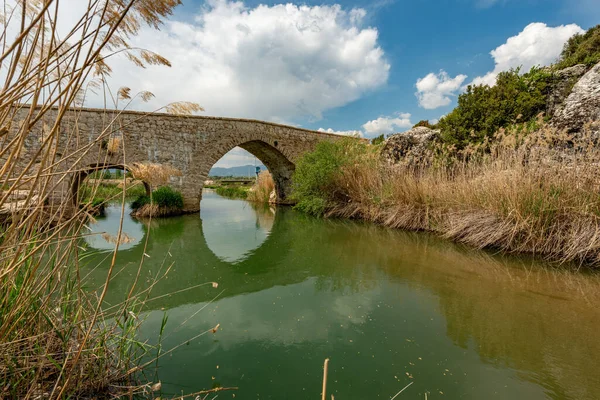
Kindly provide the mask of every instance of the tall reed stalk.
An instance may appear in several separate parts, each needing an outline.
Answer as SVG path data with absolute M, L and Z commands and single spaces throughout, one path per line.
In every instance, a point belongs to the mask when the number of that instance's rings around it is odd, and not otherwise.
M 0 94 L 0 247 L 0 398 L 61 398 L 88 397 L 134 391 L 132 379 L 148 346 L 135 340 L 135 332 L 139 324 L 137 314 L 148 292 L 137 293 L 135 281 L 125 302 L 109 309 L 104 308 L 103 300 L 115 269 L 121 234 L 119 230 L 104 284 L 94 295 L 85 289 L 79 267 L 83 255 L 78 245 L 87 224 L 86 212 L 55 201 L 54 195 L 62 182 L 80 171 L 74 166 L 64 166 L 60 159 L 82 157 L 98 148 L 97 143 L 107 141 L 106 152 L 97 155 L 99 164 L 111 154 L 124 151 L 121 143 L 112 139 L 111 134 L 119 125 L 119 101 L 125 101 L 127 107 L 134 98 L 149 100 L 153 94 L 144 91 L 133 97 L 128 87 L 112 92 L 107 82 L 111 70 L 106 61 L 116 54 L 127 56 L 135 65 L 170 65 L 167 60 L 148 50 L 131 47 L 128 42 L 144 25 L 156 29 L 181 1 L 177 0 L 82 0 L 88 5 L 72 26 L 65 25 L 59 0 L 15 0 L 5 2 L 0 41 L 0 76 L 4 81 Z M 91 144 L 80 138 L 78 111 L 90 89 L 104 93 L 105 107 L 112 105 L 115 109 L 107 110 L 107 124 Z M 171 104 L 166 110 L 181 112 L 199 110 L 193 103 Z M 36 150 L 33 157 L 25 157 L 25 146 L 33 143 Z M 67 153 L 65 143 L 83 143 Z M 140 260 L 138 276 L 144 263 Z
M 248 191 L 247 200 L 258 203 L 264 204 L 268 204 L 270 200 L 271 193 L 275 190 L 275 185 L 272 176 L 269 171 L 263 171 L 259 173 L 259 174 L 255 183 L 249 192 Z

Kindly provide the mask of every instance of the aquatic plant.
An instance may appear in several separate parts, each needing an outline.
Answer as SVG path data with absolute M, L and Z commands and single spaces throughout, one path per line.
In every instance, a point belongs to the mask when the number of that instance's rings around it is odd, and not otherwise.
M 181 193 L 167 186 L 163 186 L 153 191 L 150 196 L 146 195 L 145 193 L 140 195 L 132 202 L 131 207 L 133 210 L 132 215 L 136 217 L 148 217 L 152 216 L 157 217 L 161 216 L 180 215 L 182 212 L 184 204 L 183 201 L 183 197 Z

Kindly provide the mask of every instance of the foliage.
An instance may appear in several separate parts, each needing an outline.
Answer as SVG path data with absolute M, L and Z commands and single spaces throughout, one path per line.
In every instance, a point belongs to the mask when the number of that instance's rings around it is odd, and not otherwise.
M 366 160 L 371 160 L 376 151 L 364 142 L 348 138 L 335 142 L 320 142 L 313 152 L 307 153 L 297 163 L 293 181 L 293 189 L 292 198 L 297 201 L 296 208 L 313 215 L 322 215 L 331 203 L 339 200 L 340 193 L 337 180 L 340 175 L 341 170 L 347 166 Z
M 134 210 L 140 209 L 143 206 L 151 203 L 151 199 L 150 196 L 149 196 L 144 193 L 137 196 L 134 201 L 130 204 L 131 209 Z
M 434 125 L 430 124 L 431 123 L 427 120 L 422 120 L 413 126 L 413 128 L 420 127 L 424 127 L 432 129 L 434 128 Z
M 465 93 L 459 95 L 457 108 L 440 120 L 438 125 L 441 130 L 441 135 L 444 142 L 462 148 L 471 143 L 480 143 L 492 137 L 499 129 L 521 121 L 528 121 L 545 111 L 547 94 L 552 77 L 550 71 L 535 67 L 525 74 L 521 75 L 519 69 L 513 69 L 509 71 L 500 73 L 495 86 L 479 85 L 469 85 Z
M 82 184 L 79 190 L 79 203 L 88 203 L 96 201 L 96 199 L 102 199 L 106 201 L 115 201 L 121 200 L 123 189 L 119 185 L 110 183 L 90 184 L 86 179 Z M 137 181 L 127 185 L 126 193 L 126 197 L 131 198 L 146 194 L 144 185 L 139 181 Z
M 150 204 L 154 204 L 159 207 L 182 210 L 184 205 L 183 201 L 183 197 L 181 193 L 167 186 L 163 186 L 153 191 L 150 197 L 145 194 L 145 193 L 138 196 L 131 204 L 131 209 L 136 210 L 144 206 Z
M 384 142 L 385 141 L 385 137 L 384 134 L 380 134 L 382 135 L 377 136 L 372 139 L 371 140 L 371 144 L 376 145 L 378 145 Z
M 577 34 L 570 38 L 565 45 L 561 54 L 559 61 L 554 68 L 561 69 L 573 66 L 579 64 L 584 64 L 590 67 L 599 62 L 600 62 L 600 25 L 594 26 L 596 27 L 591 28 L 583 34 Z
M 587 126 L 582 138 L 574 143 L 572 137 L 551 127 L 542 121 L 516 125 L 498 132 L 493 141 L 485 142 L 472 149 L 472 156 L 446 165 L 436 165 L 432 162 L 417 165 L 399 164 L 391 168 L 386 164 L 377 163 L 366 153 L 348 163 L 336 158 L 339 167 L 333 171 L 325 194 L 316 190 L 305 192 L 321 194 L 307 198 L 298 209 L 314 214 L 347 218 L 360 218 L 395 228 L 432 231 L 451 239 L 481 248 L 497 248 L 505 251 L 535 253 L 560 262 L 584 262 L 600 268 L 600 203 L 598 199 L 598 185 L 600 174 L 597 167 L 600 151 L 594 144 L 593 133 L 600 126 L 600 122 Z M 314 180 L 305 182 L 317 186 L 320 181 Z M 312 163 L 321 162 L 313 156 Z
M 157 189 L 152 192 L 152 201 L 156 204 L 161 207 L 165 207 L 182 209 L 184 205 L 183 201 L 183 197 L 181 193 L 172 189 L 168 186 L 164 186 Z
M 229 186 L 218 186 L 215 190 L 218 195 L 229 198 L 242 199 L 246 199 L 248 195 L 248 189 L 241 186 L 235 185 L 231 185 Z

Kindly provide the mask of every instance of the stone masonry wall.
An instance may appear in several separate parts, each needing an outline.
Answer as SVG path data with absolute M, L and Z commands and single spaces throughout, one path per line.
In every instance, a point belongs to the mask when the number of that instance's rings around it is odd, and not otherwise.
M 55 146 L 60 157 L 55 172 L 75 167 L 78 171 L 85 171 L 96 165 L 130 165 L 135 162 L 147 162 L 169 164 L 183 172 L 181 177 L 172 177 L 169 185 L 183 193 L 186 212 L 199 210 L 203 184 L 211 168 L 219 159 L 236 146 L 240 146 L 257 156 L 273 174 L 279 201 L 285 203 L 290 192 L 290 180 L 294 170 L 294 164 L 303 153 L 313 150 L 317 143 L 324 140 L 339 140 L 340 136 L 254 120 L 195 116 L 182 116 L 125 111 L 116 116 L 115 111 L 90 109 L 69 110 L 62 121 L 60 140 Z M 15 176 L 31 162 L 38 163 L 43 154 L 35 154 L 40 150 L 43 137 L 44 123 L 38 123 L 25 140 L 26 153 L 20 154 L 18 160 L 10 160 L 15 166 L 10 176 Z M 56 185 L 54 196 L 68 202 L 74 176 L 57 173 L 54 179 Z M 111 138 L 120 138 L 124 146 L 124 150 L 109 155 L 105 149 L 109 133 Z M 47 117 L 48 124 L 54 122 L 57 110 L 49 110 Z M 25 107 L 19 111 L 17 120 L 22 120 L 29 109 Z M 8 145 L 9 136 L 0 145 L 0 149 Z M 87 146 L 87 151 L 75 151 Z M 7 161 L 3 156 L 2 163 Z M 14 131 L 17 124 L 13 124 Z

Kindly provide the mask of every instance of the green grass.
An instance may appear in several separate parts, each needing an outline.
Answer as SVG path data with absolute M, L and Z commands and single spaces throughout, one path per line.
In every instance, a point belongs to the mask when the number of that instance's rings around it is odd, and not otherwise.
M 101 199 L 105 201 L 120 200 L 122 195 L 123 189 L 118 187 L 116 184 L 102 183 L 98 185 L 92 185 L 85 183 L 81 187 L 79 193 L 79 202 L 82 204 L 95 204 Z M 129 186 L 126 191 L 126 198 L 134 198 L 147 193 L 144 186 L 141 182 L 133 186 Z
M 229 198 L 236 199 L 246 199 L 248 196 L 248 192 L 249 188 L 240 186 L 218 186 L 215 190 L 218 195 Z

